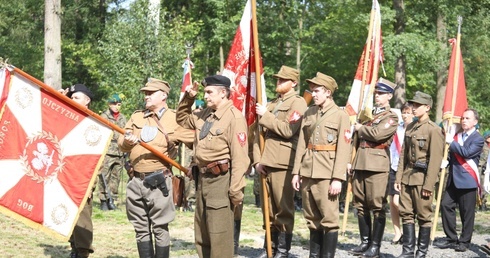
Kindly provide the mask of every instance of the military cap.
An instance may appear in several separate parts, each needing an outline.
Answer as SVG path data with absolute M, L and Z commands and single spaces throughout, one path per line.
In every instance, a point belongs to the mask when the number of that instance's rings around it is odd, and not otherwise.
M 227 77 L 222 75 L 212 75 L 214 76 L 209 76 L 204 79 L 201 83 L 204 87 L 211 86 L 223 86 L 229 88 L 231 84 L 231 80 Z
M 385 79 L 381 77 L 380 77 L 375 86 L 375 91 L 381 92 L 392 93 L 393 93 L 396 86 L 396 84 Z
M 429 105 L 431 108 L 433 103 L 432 98 L 430 95 L 420 91 L 417 91 L 414 96 L 413 99 L 409 100 L 410 103 L 416 103 L 424 105 Z
M 160 90 L 164 92 L 169 93 L 170 91 L 170 86 L 168 82 L 161 80 L 153 78 L 149 78 L 147 84 L 146 82 L 145 86 L 140 89 L 140 91 L 156 91 Z
M 278 73 L 273 75 L 274 78 L 277 78 L 291 80 L 295 82 L 298 82 L 299 72 L 298 70 L 284 65 L 282 65 Z
M 338 86 L 334 78 L 331 77 L 320 72 L 317 72 L 316 76 L 314 78 L 305 80 L 309 83 L 312 83 L 317 85 L 325 87 L 327 89 L 332 91 L 332 94 L 338 87 Z
M 72 95 L 77 92 L 81 92 L 91 99 L 92 100 L 93 99 L 93 95 L 91 91 L 83 84 L 76 84 L 71 86 L 70 86 L 69 90 L 66 95 L 67 97 L 71 98 Z
M 198 100 L 195 101 L 195 104 L 196 108 L 204 108 L 204 101 L 198 99 Z
M 108 103 L 121 103 L 122 101 L 122 100 L 119 94 L 115 93 L 111 95 L 108 99 Z

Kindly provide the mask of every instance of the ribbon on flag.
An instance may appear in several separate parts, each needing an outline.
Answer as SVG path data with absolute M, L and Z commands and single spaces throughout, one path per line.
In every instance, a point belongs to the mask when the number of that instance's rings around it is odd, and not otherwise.
M 2 167 L 0 185 L 0 212 L 62 240 L 68 240 L 75 225 L 81 210 L 92 193 L 92 188 L 112 135 L 112 130 L 83 112 L 67 103 L 61 98 L 41 88 L 38 84 L 16 72 L 9 72 L 4 68 L 1 74 L 10 74 L 10 87 L 3 112 L 0 118 L 0 167 Z
M 191 72 L 194 67 L 194 65 L 190 59 L 190 58 L 188 55 L 182 66 L 183 70 L 183 75 L 181 91 L 179 101 L 182 100 L 183 96 L 184 96 L 186 87 L 190 85 L 192 85 L 192 79 Z
M 383 55 L 381 29 L 381 18 L 380 7 L 378 1 L 373 1 L 369 33 L 361 56 L 346 106 L 345 110 L 349 115 L 352 124 L 358 119 L 362 121 L 373 119 L 372 118 L 374 85 L 378 78 L 378 74 L 380 63 L 383 59 Z
M 237 30 L 229 53 L 225 65 L 222 75 L 228 77 L 231 81 L 231 91 L 230 98 L 233 102 L 234 106 L 243 112 L 249 126 L 256 121 L 255 104 L 257 99 L 256 72 L 254 57 L 258 54 L 261 61 L 260 53 L 254 53 L 253 33 L 252 22 L 252 7 L 249 0 L 246 5 L 242 16 L 240 24 Z M 265 91 L 265 83 L 262 62 L 260 62 L 261 88 L 262 96 L 266 96 Z M 265 97 L 261 104 L 266 105 Z

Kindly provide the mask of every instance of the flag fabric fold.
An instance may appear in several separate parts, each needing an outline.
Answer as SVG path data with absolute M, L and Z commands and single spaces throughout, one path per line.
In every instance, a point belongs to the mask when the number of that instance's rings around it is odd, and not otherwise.
M 443 120 L 447 120 L 452 118 L 453 123 L 460 123 L 460 119 L 463 113 L 468 107 L 465 81 L 464 72 L 464 65 L 462 55 L 456 40 L 455 38 L 448 40 L 452 46 L 452 51 L 449 68 L 448 74 L 448 78 L 444 101 L 443 108 Z M 455 103 L 453 103 L 453 93 L 456 97 L 454 99 Z
M 0 212 L 62 240 L 68 240 L 81 210 L 92 193 L 92 188 L 112 134 L 112 130 L 76 108 L 64 102 L 61 98 L 43 90 L 40 86 L 15 72 L 10 73 L 10 88 L 5 102 L 4 111 L 0 118 L 0 126 L 2 130 L 0 137 L 0 165 L 2 174 L 0 184 Z M 4 69 L 1 74 L 6 74 Z
M 179 101 L 182 100 L 183 96 L 184 96 L 185 90 L 187 86 L 192 85 L 192 79 L 191 72 L 194 67 L 194 65 L 190 59 L 190 58 L 188 55 L 182 66 L 183 70 L 183 75 L 181 91 Z
M 249 126 L 254 123 L 256 119 L 255 106 L 257 96 L 256 75 L 256 71 L 254 59 L 256 54 L 261 55 L 258 53 L 254 53 L 253 33 L 252 22 L 252 8 L 250 0 L 246 4 L 241 20 L 240 24 L 237 30 L 229 53 L 222 74 L 231 80 L 231 91 L 230 98 L 233 102 L 235 107 L 242 111 L 246 119 Z M 261 86 L 262 96 L 266 96 L 265 91 L 265 84 L 263 67 L 261 61 L 260 66 Z M 266 98 L 263 98 L 262 104 L 266 104 Z
M 379 3 L 375 0 L 372 7 L 369 34 L 361 56 L 352 86 L 345 109 L 350 117 L 351 123 L 354 123 L 358 119 L 362 121 L 372 119 L 374 85 L 378 78 L 378 74 L 380 63 L 383 59 L 381 28 L 381 16 Z

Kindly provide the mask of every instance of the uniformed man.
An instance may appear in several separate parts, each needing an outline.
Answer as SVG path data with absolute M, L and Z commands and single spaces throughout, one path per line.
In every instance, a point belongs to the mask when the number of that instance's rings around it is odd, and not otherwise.
M 71 258 L 84 258 L 89 257 L 90 253 L 94 253 L 94 247 L 92 246 L 93 238 L 92 208 L 93 195 L 91 194 L 87 200 L 86 204 L 81 211 L 78 219 L 69 241 L 72 249 L 70 255 Z M 91 91 L 83 84 L 76 84 L 61 92 L 82 106 L 89 108 L 93 95 Z M 92 193 L 95 188 L 95 183 L 92 190 Z
M 432 203 L 435 183 L 438 179 L 438 175 L 443 157 L 444 143 L 444 137 L 441 128 L 429 119 L 429 112 L 433 104 L 431 96 L 425 93 L 418 91 L 410 102 L 412 106 L 413 113 L 417 120 L 408 125 L 405 132 L 405 138 L 400 155 L 398 169 L 396 175 L 395 190 L 400 192 L 400 215 L 402 219 L 403 235 L 403 253 L 398 257 L 414 257 L 415 243 L 415 219 L 417 219 L 419 224 L 418 249 L 415 257 L 425 257 L 428 250 L 432 221 Z
M 269 197 L 269 207 L 265 207 L 269 212 L 270 225 L 264 225 L 271 228 L 272 247 L 275 257 L 287 257 L 291 246 L 292 234 L 294 226 L 294 215 L 295 211 L 294 202 L 294 190 L 291 184 L 292 176 L 292 171 L 302 118 L 307 107 L 304 99 L 296 94 L 295 88 L 298 84 L 298 80 L 299 74 L 298 70 L 283 65 L 278 73 L 272 76 L 277 79 L 276 88 L 279 97 L 273 100 L 266 106 L 256 103 L 256 113 L 260 116 L 259 123 L 264 133 L 265 143 L 262 155 L 258 140 L 254 145 L 254 163 L 255 171 L 266 176 L 266 186 Z M 264 251 L 260 257 L 267 257 L 267 252 Z
M 197 182 L 195 217 L 194 229 L 195 233 L 195 243 L 199 257 L 232 257 L 234 252 L 233 237 L 234 209 L 242 204 L 244 196 L 243 192 L 246 184 L 244 176 L 250 164 L 250 160 L 248 156 L 247 129 L 246 120 L 240 111 L 234 107 L 232 102 L 229 98 L 231 81 L 227 77 L 219 75 L 213 75 L 205 78 L 202 82 L 207 107 L 201 112 L 194 115 L 191 110 L 199 85 L 197 82 L 186 88 L 186 92 L 177 109 L 177 122 L 183 127 L 195 130 L 195 160 L 200 172 Z
M 168 109 L 167 100 L 170 89 L 168 82 L 157 79 L 150 78 L 144 87 L 139 90 L 144 93 L 145 109 L 134 112 L 125 126 L 126 134 L 119 137 L 118 144 L 122 152 L 129 152 L 129 158 L 132 164 L 134 177 L 127 184 L 126 212 L 129 220 L 135 228 L 138 251 L 140 257 L 169 257 L 170 239 L 168 225 L 175 217 L 175 210 L 172 193 L 172 174 L 170 164 L 160 159 L 148 150 L 137 143 L 143 141 L 172 159 L 176 157 L 179 143 L 191 144 L 193 140 L 193 131 L 185 129 L 177 125 L 175 111 Z M 153 237 L 155 241 L 155 247 L 153 248 Z
M 318 72 L 314 78 L 307 80 L 315 104 L 308 108 L 304 115 L 300 132 L 294 165 L 292 182 L 293 188 L 297 191 L 301 190 L 303 205 L 303 213 L 310 232 L 310 258 L 334 258 L 337 244 L 339 224 L 339 197 L 342 187 L 342 182 L 346 180 L 347 165 L 350 157 L 346 154 L 351 152 L 350 141 L 350 126 L 349 117 L 345 111 L 341 109 L 334 103 L 332 95 L 338 87 L 336 81 L 331 77 L 322 73 Z
M 117 140 L 120 134 L 115 130 L 110 144 L 104 159 L 104 162 L 99 171 L 99 189 L 100 209 L 104 211 L 117 209 L 114 203 L 114 199 L 117 199 L 118 191 L 122 172 L 125 162 L 124 153 L 119 148 L 117 144 Z M 119 94 L 115 93 L 110 96 L 108 100 L 109 108 L 100 115 L 102 117 L 121 128 L 125 126 L 127 121 L 125 116 L 120 112 L 122 100 Z M 103 181 L 100 177 L 104 177 Z
M 353 255 L 361 255 L 364 257 L 378 257 L 386 220 L 387 189 L 390 165 L 390 159 L 389 148 L 398 125 L 398 118 L 397 114 L 390 110 L 389 102 L 393 95 L 395 84 L 381 77 L 376 83 L 374 92 L 375 104 L 373 111 L 373 119 L 363 124 L 356 123 L 354 127 L 356 132 L 354 142 L 357 149 L 353 164 L 353 205 L 357 210 L 359 230 L 361 240 L 361 244 L 350 251 Z M 371 210 L 374 216 L 373 223 L 371 221 Z

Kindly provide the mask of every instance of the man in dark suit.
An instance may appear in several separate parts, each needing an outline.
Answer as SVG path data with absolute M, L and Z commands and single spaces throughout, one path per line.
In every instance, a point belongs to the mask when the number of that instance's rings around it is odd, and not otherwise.
M 442 220 L 443 228 L 448 240 L 438 243 L 434 244 L 441 248 L 452 248 L 458 252 L 464 252 L 468 249 L 471 242 L 474 224 L 476 200 L 479 186 L 478 173 L 478 161 L 484 145 L 484 139 L 475 127 L 479 119 L 478 112 L 473 109 L 467 109 L 463 114 L 461 118 L 461 123 L 462 131 L 454 135 L 446 134 L 446 141 L 449 145 L 450 155 L 448 177 L 446 187 L 446 191 L 441 202 Z M 457 205 L 459 209 L 462 226 L 462 231 L 459 240 L 456 229 L 456 214 L 455 209 Z

